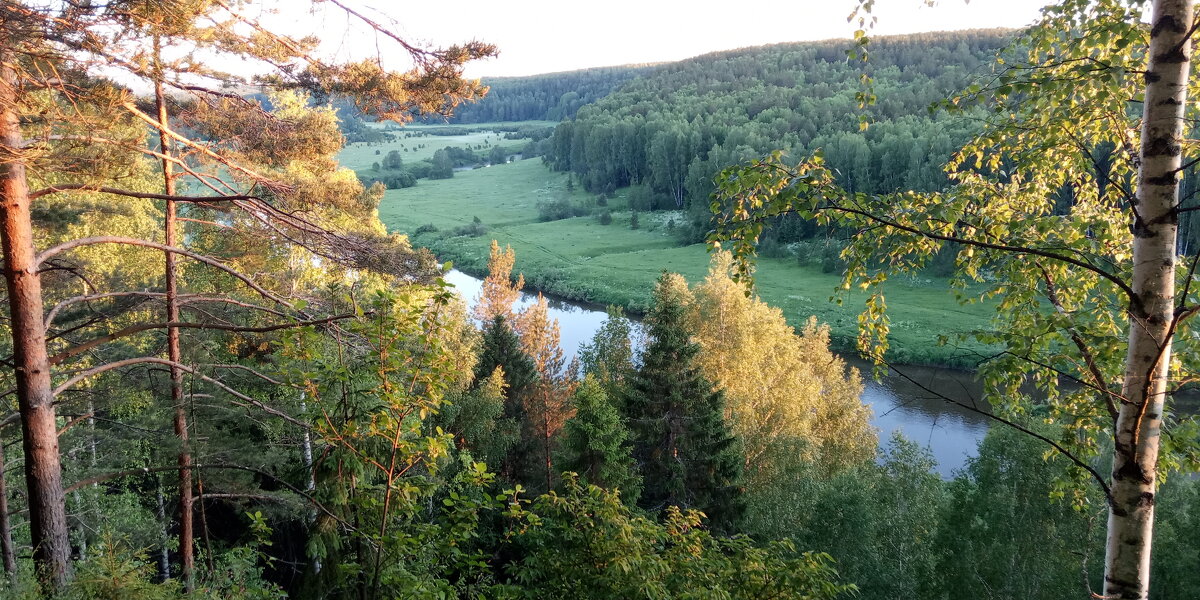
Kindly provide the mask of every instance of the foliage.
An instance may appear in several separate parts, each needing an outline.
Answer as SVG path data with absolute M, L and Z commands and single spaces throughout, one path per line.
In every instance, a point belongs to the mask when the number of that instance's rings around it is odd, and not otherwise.
M 517 536 L 514 542 L 523 549 L 524 559 L 510 567 L 512 579 L 524 588 L 510 590 L 511 598 L 567 597 L 585 599 L 633 598 L 787 598 L 821 600 L 836 598 L 852 592 L 855 587 L 838 583 L 828 555 L 797 552 L 788 541 L 756 546 L 746 537 L 723 538 L 714 536 L 701 527 L 700 513 L 669 508 L 661 525 L 630 511 L 615 493 L 595 486 L 585 486 L 573 477 L 564 480 L 564 491 L 542 496 L 530 507 L 538 522 Z
M 592 377 L 611 395 L 627 381 L 634 369 L 634 352 L 632 340 L 633 325 L 620 307 L 608 306 L 607 317 L 595 334 L 590 342 L 581 345 L 578 354 L 580 368 L 583 375 Z
M 539 220 L 544 221 L 552 221 L 571 218 L 581 216 L 586 216 L 592 212 L 589 208 L 575 204 L 569 198 L 560 198 L 552 200 L 543 200 L 538 202 L 537 207 Z
M 479 299 L 475 302 L 474 317 L 483 323 L 489 323 L 497 317 L 503 317 L 512 323 L 514 319 L 513 306 L 520 296 L 520 291 L 524 284 L 524 278 L 520 274 L 513 282 L 512 272 L 515 261 L 515 253 L 509 245 L 502 250 L 496 241 L 492 239 L 488 262 L 488 274 L 483 283 Z
M 93 556 L 81 562 L 77 575 L 70 588 L 63 596 L 64 600 L 165 600 L 183 597 L 178 582 L 168 581 L 161 584 L 151 583 L 154 567 L 144 552 L 137 552 L 128 547 L 122 540 L 110 536 L 103 539 L 98 545 Z
M 500 465 L 520 438 L 520 424 L 513 416 L 505 416 L 505 390 L 508 386 L 503 366 L 498 365 L 493 372 L 472 389 L 459 392 L 449 399 L 448 405 L 442 408 L 435 422 L 445 431 L 454 435 L 457 449 L 469 451 L 473 457 L 486 464 Z
M 873 456 L 877 438 L 869 423 L 870 410 L 860 399 L 863 387 L 856 370 L 846 368 L 845 362 L 828 350 L 828 327 L 819 327 L 812 317 L 798 336 L 779 310 L 748 294 L 746 288 L 731 279 L 732 256 L 726 251 L 714 255 L 707 278 L 692 290 L 694 300 L 688 307 L 688 326 L 700 348 L 695 361 L 707 378 L 711 379 L 726 399 L 726 416 L 734 433 L 742 440 L 747 478 L 752 488 L 775 479 L 789 460 L 799 459 L 832 472 L 859 463 Z
M 629 443 L 630 433 L 608 394 L 597 379 L 589 375 L 579 385 L 572 398 L 574 414 L 563 426 L 561 446 L 557 458 L 557 470 L 578 473 L 581 482 L 618 491 L 624 502 L 633 505 L 640 495 L 641 479 L 636 470 Z
M 573 375 L 576 369 L 566 364 L 564 352 L 560 344 L 559 321 L 550 319 L 548 303 L 540 293 L 537 300 L 516 316 L 515 327 L 520 338 L 521 348 L 534 363 L 538 376 L 523 399 L 525 421 L 522 425 L 526 441 L 531 444 L 530 458 L 537 460 L 538 468 L 521 479 L 528 489 L 546 491 L 552 490 L 558 470 L 552 463 L 560 432 L 564 423 L 571 415 L 570 399 L 576 386 Z
M 575 173 L 586 189 L 598 192 L 643 182 L 672 207 L 693 207 L 692 215 L 700 231 L 708 230 L 707 199 L 713 190 L 712 178 L 723 168 L 782 147 L 797 156 L 823 147 L 842 185 L 857 192 L 887 192 L 905 189 L 934 191 L 949 183 L 940 167 L 976 129 L 970 122 L 927 115 L 926 107 L 966 86 L 974 73 L 1011 39 L 1013 32 L 992 30 L 886 37 L 872 40 L 872 75 L 877 99 L 869 109 L 873 125 L 868 131 L 859 131 L 860 102 L 857 94 L 860 65 L 845 60 L 846 42 L 839 40 L 785 44 L 714 53 L 663 66 L 630 81 L 557 127 L 544 159 L 556 169 Z M 786 243 L 800 239 L 781 228 L 776 233 Z M 638 210 L 667 208 L 655 202 Z M 804 238 L 816 232 L 810 227 Z
M 522 77 L 483 78 L 483 82 L 489 89 L 487 96 L 478 102 L 460 107 L 451 119 L 452 123 L 482 123 L 498 121 L 519 121 L 544 120 L 556 122 L 573 117 L 580 108 L 608 95 L 611 91 L 630 79 L 653 68 L 643 66 L 619 66 L 587 69 Z
M 838 559 L 849 579 L 856 582 L 865 598 L 929 598 L 942 597 L 937 586 L 939 548 L 935 536 L 941 525 L 939 508 L 944 504 L 945 484 L 930 471 L 932 460 L 927 451 L 900 437 L 893 437 L 887 449 L 881 450 L 878 461 L 864 462 L 832 476 L 823 473 L 820 465 L 798 465 L 748 498 L 747 530 L 754 535 L 770 538 L 785 536 L 795 539 L 798 544 L 831 554 Z
M 1082 512 L 1073 510 L 1068 503 L 1047 501 L 1053 493 L 1055 476 L 1066 467 L 1062 458 L 1046 462 L 1039 441 L 1007 428 L 992 429 L 980 445 L 978 456 L 969 460 L 966 468 L 949 487 L 949 497 L 936 545 L 942 556 L 936 573 L 949 597 L 1054 599 L 1085 593 L 1084 582 L 1097 589 L 1100 557 L 1088 549 L 1101 547 L 1102 515 L 1093 509 Z
M 655 290 L 654 304 L 646 319 L 650 342 L 639 367 L 630 378 L 621 406 L 633 436 L 634 452 L 643 480 L 643 492 L 638 505 L 658 513 L 672 506 L 703 511 L 717 531 L 734 532 L 743 510 L 741 447 L 725 420 L 723 395 L 704 377 L 697 360 L 699 348 L 690 338 L 684 315 L 690 296 L 686 284 L 678 275 L 663 273 Z
M 538 222 L 537 201 L 565 194 L 565 175 L 549 171 L 534 161 L 521 161 L 506 165 L 460 173 L 454 178 L 407 190 L 389 191 L 380 208 L 381 220 L 393 231 L 411 232 L 430 223 L 441 231 L 414 237 L 415 242 L 429 248 L 467 273 L 485 275 L 491 239 L 513 247 L 521 258 L 518 267 L 530 287 L 568 299 L 620 306 L 630 313 L 645 313 L 657 277 L 665 266 L 695 282 L 704 279 L 710 258 L 703 244 L 682 246 L 661 221 L 676 221 L 675 231 L 687 228 L 681 214 L 645 213 L 639 230 L 601 226 L 594 218 L 576 218 L 546 223 Z M 888 285 L 888 305 L 893 317 L 890 358 L 899 363 L 951 365 L 966 368 L 978 362 L 978 356 L 987 347 L 969 340 L 949 347 L 936 343 L 942 333 L 954 339 L 984 327 L 995 311 L 990 303 L 960 305 L 947 289 L 947 280 L 924 274 L 918 277 L 893 278 Z M 829 292 L 840 284 L 841 262 L 826 272 L 819 263 L 789 258 L 760 260 L 756 274 L 756 290 L 765 302 L 781 309 L 791 325 L 799 331 L 810 315 L 818 315 L 830 328 L 831 346 L 841 352 L 854 351 L 858 332 L 857 317 L 867 296 L 854 288 L 836 302 Z M 452 237 L 454 227 L 468 226 L 476 214 L 489 224 L 487 237 Z M 620 190 L 609 202 L 618 224 L 630 190 Z M 820 252 L 835 259 L 843 244 L 833 237 Z M 570 197 L 578 204 L 590 203 L 595 196 L 578 190 Z M 797 256 L 809 257 L 813 254 L 797 247 Z
M 1197 369 L 1190 318 L 1199 311 L 1193 288 L 1195 261 L 1179 257 L 1178 223 L 1191 209 L 1180 196 L 1180 174 L 1194 164 L 1195 146 L 1186 139 L 1196 109 L 1187 99 L 1200 79 L 1191 68 L 1191 28 L 1172 24 L 1193 21 L 1191 3 L 1154 2 L 1153 28 L 1143 27 L 1147 4 L 1115 0 L 1094 5 L 1070 0 L 1046 9 L 1039 24 L 1024 33 L 1021 44 L 996 60 L 995 74 L 942 105 L 953 112 L 976 106 L 987 116 L 983 130 L 953 155 L 946 168 L 955 185 L 943 191 L 871 194 L 837 188 L 819 156 L 790 169 L 775 155 L 723 173 L 718 180 L 719 195 L 712 207 L 722 221 L 713 240 L 733 238 L 736 255 L 750 257 L 768 219 L 793 212 L 854 232 L 843 256 L 848 261 L 843 287 L 860 286 L 874 292 L 862 317 L 861 348 L 882 365 L 890 328 L 882 285 L 891 274 L 915 274 L 952 243 L 957 254 L 955 283 L 964 301 L 996 297 L 999 309 L 990 329 L 976 334 L 1000 350 L 979 366 L 1000 420 L 1040 440 L 1069 462 L 1053 493 L 1069 497 L 1082 509 L 1095 501 L 1086 486 L 1100 487 L 1109 507 L 1103 595 L 1143 598 L 1151 590 L 1151 546 L 1158 472 L 1184 466 L 1194 469 L 1198 438 L 1176 438 L 1174 428 L 1191 432 L 1195 425 L 1173 419 L 1171 389 Z M 1052 439 L 1018 423 L 1031 416 L 1060 427 Z M 1020 389 L 1030 381 L 1048 400 L 1035 405 Z M 983 293 L 961 293 L 968 284 L 983 285 Z

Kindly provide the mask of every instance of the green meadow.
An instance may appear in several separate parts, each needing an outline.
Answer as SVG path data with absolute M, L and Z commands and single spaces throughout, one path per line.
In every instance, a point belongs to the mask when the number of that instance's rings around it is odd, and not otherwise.
M 430 125 L 408 125 L 390 132 L 393 138 L 389 141 L 378 143 L 357 142 L 347 145 L 340 155 L 340 164 L 355 171 L 364 171 L 370 169 L 373 163 L 380 161 L 392 150 L 399 150 L 404 162 L 410 163 L 432 158 L 433 154 L 441 148 L 452 146 L 462 147 L 483 145 L 487 148 L 498 145 L 509 147 L 515 151 L 525 144 L 523 140 L 505 140 L 504 133 L 493 130 L 496 128 L 515 125 L 515 123 L 484 123 L 464 126 Z M 461 128 L 465 131 L 460 136 L 419 135 L 431 129 L 443 129 L 447 127 Z M 554 124 L 550 122 L 526 121 L 519 124 L 523 126 L 544 124 L 548 126 Z
M 656 279 L 665 270 L 681 273 L 694 283 L 706 274 L 709 257 L 705 245 L 679 246 L 666 223 L 673 217 L 659 213 L 640 213 L 638 230 L 629 229 L 630 214 L 620 193 L 609 204 L 614 221 L 605 227 L 593 215 L 546 222 L 538 220 L 537 202 L 568 198 L 576 202 L 594 204 L 595 197 L 577 188 L 569 191 L 566 174 L 549 171 L 538 159 L 459 172 L 450 180 L 423 180 L 414 188 L 387 191 L 379 209 L 382 222 L 392 231 L 410 234 L 417 245 L 426 246 L 467 273 L 484 274 L 491 239 L 510 245 L 517 251 L 517 270 L 524 274 L 529 286 L 571 299 L 643 310 Z M 891 319 L 892 361 L 967 366 L 977 361 L 982 348 L 973 342 L 938 345 L 939 334 L 951 338 L 984 326 L 994 309 L 986 305 L 958 303 L 944 279 L 892 280 L 885 289 Z M 812 315 L 830 325 L 835 346 L 844 350 L 852 348 L 857 334 L 857 319 L 866 298 L 861 293 L 846 293 L 839 302 L 831 299 L 840 283 L 840 276 L 784 259 L 761 259 L 757 272 L 757 291 L 765 301 L 782 309 L 792 323 L 798 325 Z M 477 217 L 487 229 L 481 236 L 456 235 L 454 229 L 472 224 Z

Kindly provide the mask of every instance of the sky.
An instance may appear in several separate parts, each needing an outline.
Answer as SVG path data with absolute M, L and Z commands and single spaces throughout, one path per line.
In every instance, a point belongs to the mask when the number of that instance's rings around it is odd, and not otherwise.
M 396 0 L 350 0 L 346 3 L 409 39 L 440 46 L 475 39 L 498 45 L 500 56 L 472 64 L 465 73 L 470 77 L 516 76 L 623 64 L 674 61 L 714 51 L 773 43 L 850 37 L 856 27 L 846 21 L 857 0 L 607 0 L 600 2 L 581 0 L 456 0 L 452 2 L 403 2 Z M 922 0 L 876 0 L 874 14 L 878 20 L 874 35 L 996 27 L 1020 27 L 1032 23 L 1048 0 L 940 0 L 931 8 Z M 309 29 L 326 39 L 331 51 L 348 57 L 374 52 L 374 38 L 359 29 L 347 28 L 344 16 L 331 7 L 316 15 L 288 15 L 286 0 L 278 0 L 283 7 L 280 16 L 290 16 L 298 30 Z

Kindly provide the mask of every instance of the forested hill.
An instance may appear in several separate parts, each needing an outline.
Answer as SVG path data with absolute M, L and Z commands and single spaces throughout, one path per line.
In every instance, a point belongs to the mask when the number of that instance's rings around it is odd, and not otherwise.
M 860 133 L 856 96 L 863 65 L 846 57 L 850 42 L 843 40 L 782 44 L 715 53 L 665 65 L 632 80 L 608 96 L 580 110 L 574 120 L 560 124 L 547 150 L 549 163 L 556 169 L 573 171 L 587 189 L 601 192 L 640 182 L 649 183 L 657 195 L 655 208 L 686 205 L 694 198 L 708 199 L 712 176 L 723 166 L 781 148 L 797 156 L 821 147 L 852 190 L 937 189 L 946 182 L 939 166 L 966 139 L 972 125 L 928 113 L 927 106 L 965 87 L 971 78 L 989 69 L 997 52 L 1016 34 L 1011 30 L 975 30 L 878 38 L 872 41 L 869 66 L 879 102 L 869 109 L 874 125 Z
M 655 65 L 628 65 L 596 68 L 521 77 L 484 78 L 483 82 L 490 87 L 488 94 L 478 102 L 460 106 L 450 122 L 456 123 L 479 123 L 503 121 L 547 120 L 556 121 L 573 117 L 581 107 L 606 96 L 623 84 L 639 75 L 656 69 Z

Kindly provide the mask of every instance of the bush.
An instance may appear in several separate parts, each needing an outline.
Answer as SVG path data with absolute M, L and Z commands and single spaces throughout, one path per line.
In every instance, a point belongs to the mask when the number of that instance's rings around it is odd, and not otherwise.
M 674 202 L 669 198 L 661 194 L 657 193 L 648 185 L 630 186 L 628 194 L 629 207 L 634 210 L 641 211 L 651 211 L 661 209 L 674 208 Z
M 601 194 L 598 198 L 596 202 L 598 206 L 603 207 L 607 207 L 609 204 L 608 198 L 606 194 Z
M 434 225 L 430 223 L 431 224 L 425 224 L 420 226 L 414 231 L 414 235 L 418 235 L 426 233 L 431 233 L 438 232 L 439 228 Z
M 488 162 L 494 165 L 503 164 L 507 162 L 509 152 L 504 147 L 496 146 L 491 149 L 488 155 Z
M 768 258 L 783 258 L 791 256 L 791 252 L 788 249 L 787 245 L 780 243 L 775 237 L 763 237 L 757 247 L 759 255 Z
M 840 255 L 842 249 L 838 244 L 826 242 L 821 246 L 821 265 L 823 273 L 828 273 L 839 272 L 845 269 L 846 264 Z
M 388 189 L 401 189 L 415 186 L 417 183 L 417 179 L 410 171 L 399 171 L 401 172 L 390 173 L 377 177 L 372 178 L 368 185 L 378 182 L 382 184 Z
M 599 223 L 606 226 L 612 224 L 613 218 L 611 212 L 606 210 L 600 214 L 599 219 Z
M 639 229 L 639 222 L 638 213 L 635 211 L 631 213 L 630 222 L 630 227 L 633 231 Z
M 469 226 L 455 227 L 454 232 L 455 235 L 465 235 L 470 237 L 468 238 L 479 238 L 479 236 L 487 233 L 487 228 L 477 215 Z
M 580 216 L 586 216 L 590 212 L 584 207 L 575 205 L 569 199 L 563 198 L 550 201 L 539 201 L 537 207 L 539 214 L 539 220 L 544 222 L 565 219 Z

